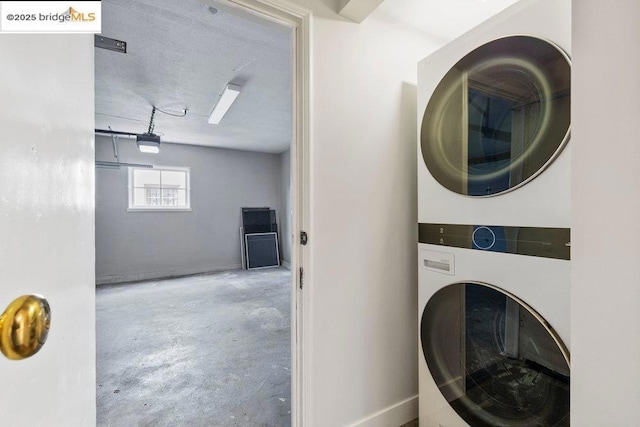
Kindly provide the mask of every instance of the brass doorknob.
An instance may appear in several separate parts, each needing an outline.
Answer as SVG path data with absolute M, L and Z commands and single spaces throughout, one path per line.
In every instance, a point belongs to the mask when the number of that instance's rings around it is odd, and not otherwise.
M 8 359 L 17 360 L 28 358 L 38 352 L 46 341 L 50 325 L 51 315 L 50 307 L 46 299 L 37 295 L 23 295 L 12 301 L 0 317 L 0 350 Z

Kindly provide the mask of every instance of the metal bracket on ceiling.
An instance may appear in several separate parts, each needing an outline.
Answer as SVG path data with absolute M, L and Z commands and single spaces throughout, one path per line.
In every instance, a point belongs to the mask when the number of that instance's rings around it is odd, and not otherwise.
M 114 51 L 127 54 L 127 42 L 110 38 L 95 34 L 94 37 L 94 47 Z

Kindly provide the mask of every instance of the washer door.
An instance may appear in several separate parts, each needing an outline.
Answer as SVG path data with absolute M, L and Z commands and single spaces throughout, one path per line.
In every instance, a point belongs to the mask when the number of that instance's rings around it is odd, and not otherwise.
M 422 315 L 421 328 L 422 349 L 431 375 L 445 398 L 461 418 L 471 426 L 569 426 L 570 382 L 569 354 L 559 337 L 542 317 L 516 297 L 490 285 L 479 283 L 455 283 L 437 291 L 428 302 Z
M 570 124 L 570 64 L 567 56 L 560 48 L 544 40 L 527 36 L 513 36 L 496 40 L 479 47 L 460 60 L 444 77 L 434 91 L 424 113 L 421 132 L 421 148 L 424 161 L 432 176 L 443 186 L 456 193 L 472 196 L 490 196 L 511 190 L 528 182 L 544 170 L 560 152 L 568 139 Z

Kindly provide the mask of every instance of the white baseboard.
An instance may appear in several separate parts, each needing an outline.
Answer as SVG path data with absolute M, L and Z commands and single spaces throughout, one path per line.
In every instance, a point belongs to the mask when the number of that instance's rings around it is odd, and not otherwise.
M 350 425 L 350 427 L 399 427 L 417 418 L 418 418 L 418 395 L 409 398 L 388 407 Z
M 291 270 L 291 266 L 290 262 L 286 261 L 287 260 L 282 260 L 282 266 L 290 270 Z
M 183 269 L 167 270 L 148 272 L 130 273 L 126 273 L 107 275 L 96 277 L 96 285 L 102 285 L 151 280 L 161 279 L 200 274 L 212 273 L 230 270 L 241 269 L 241 264 L 234 264 L 229 266 L 215 267 L 208 266 L 204 267 L 195 267 Z

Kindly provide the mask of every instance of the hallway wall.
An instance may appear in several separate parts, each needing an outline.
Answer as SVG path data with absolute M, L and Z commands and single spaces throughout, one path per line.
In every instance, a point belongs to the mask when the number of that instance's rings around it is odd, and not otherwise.
M 418 375 L 417 370 L 417 268 L 415 252 L 417 244 L 416 103 L 417 62 L 441 46 L 441 42 L 430 35 L 401 23 L 377 11 L 359 25 L 336 14 L 330 3 L 320 0 L 298 0 L 313 10 L 313 60 L 312 137 L 310 175 L 311 185 L 311 222 L 309 232 L 310 269 L 303 292 L 312 305 L 304 308 L 311 317 L 313 333 L 303 338 L 310 341 L 307 418 L 304 425 L 313 427 L 354 425 L 381 426 L 401 425 L 417 416 Z
M 640 3 L 636 0 L 622 0 L 612 3 L 595 0 L 574 1 L 572 20 L 573 52 L 573 70 L 572 135 L 581 142 L 575 145 L 572 158 L 572 340 L 572 424 L 578 426 L 640 426 L 640 304 L 640 190 L 640 145 L 638 141 L 640 54 L 637 44 L 640 39 Z

